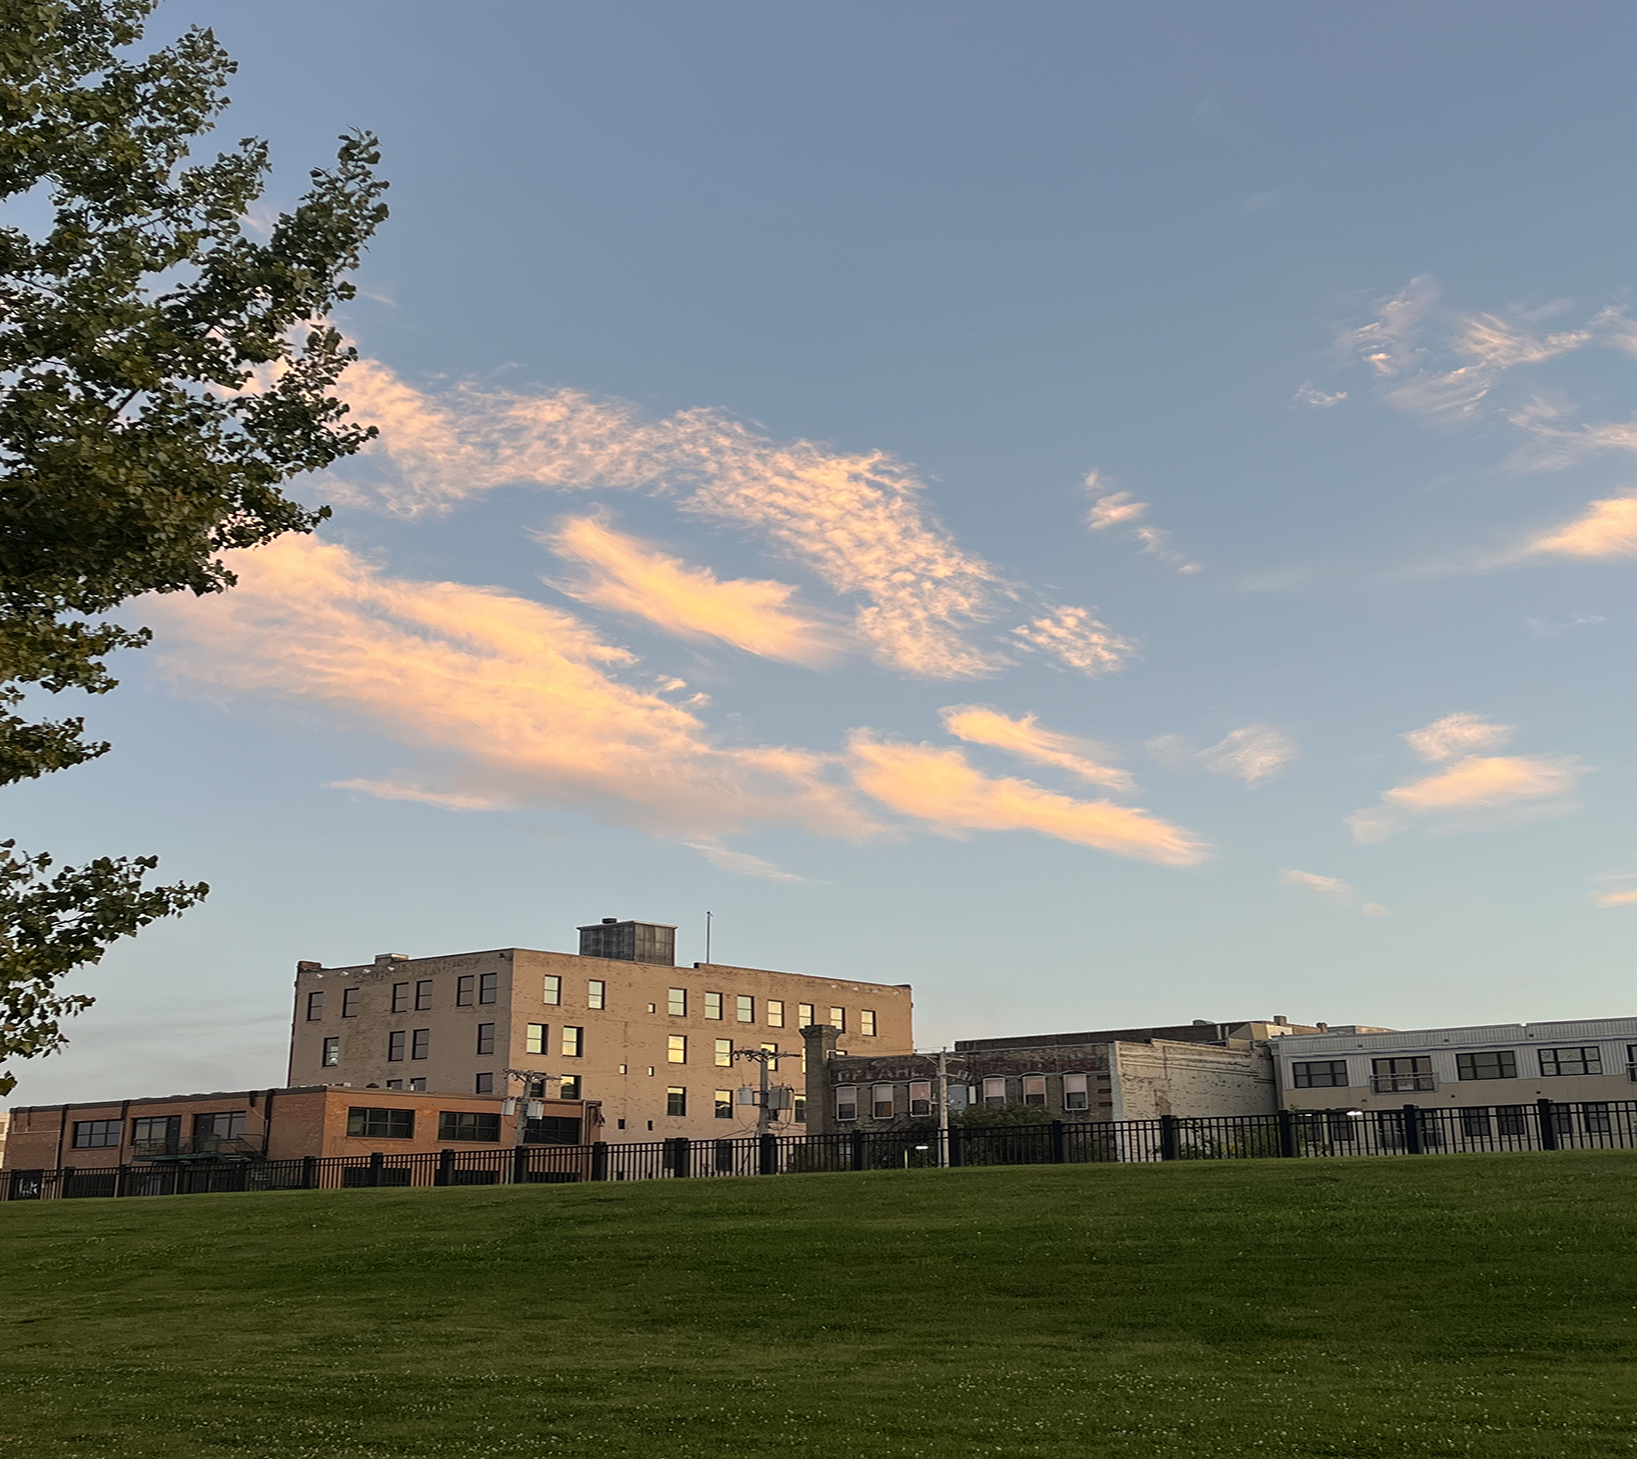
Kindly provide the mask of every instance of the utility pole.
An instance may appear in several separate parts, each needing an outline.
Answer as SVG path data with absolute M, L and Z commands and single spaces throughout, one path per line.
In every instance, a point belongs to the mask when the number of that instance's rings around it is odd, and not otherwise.
M 514 1140 L 513 1145 L 514 1151 L 522 1147 L 526 1130 L 528 1104 L 533 1102 L 528 1091 L 537 1081 L 544 1092 L 546 1081 L 553 1077 L 542 1071 L 506 1068 L 502 1075 L 509 1081 L 514 1079 L 522 1082 L 522 1093 L 520 1097 L 507 1097 L 515 1106 Z
M 770 1133 L 772 1111 L 769 1107 L 770 1084 L 769 1079 L 769 1066 L 785 1058 L 801 1058 L 801 1051 L 782 1052 L 771 1049 L 733 1049 L 731 1058 L 756 1061 L 760 1067 L 758 1134 Z
M 937 1069 L 935 1093 L 938 1113 L 938 1159 L 940 1168 L 947 1168 L 949 1163 L 949 1119 L 947 1085 L 947 1050 L 940 1050 L 937 1054 Z

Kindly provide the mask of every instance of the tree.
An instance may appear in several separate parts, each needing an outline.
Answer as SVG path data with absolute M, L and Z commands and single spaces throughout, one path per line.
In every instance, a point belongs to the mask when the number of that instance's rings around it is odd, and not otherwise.
M 385 214 L 375 138 L 366 132 L 343 136 L 335 167 L 311 172 L 309 192 L 258 241 L 246 235 L 246 214 L 265 188 L 269 149 L 255 138 L 208 159 L 194 150 L 228 102 L 223 87 L 236 67 L 208 30 L 197 29 L 143 59 L 130 53 L 158 0 L 0 0 L 0 199 L 45 199 L 52 217 L 41 229 L 0 228 L 0 785 L 36 777 L 105 754 L 108 744 L 87 740 L 81 719 L 28 720 L 24 690 L 105 692 L 114 687 L 106 656 L 150 641 L 150 631 L 108 622 L 109 609 L 146 592 L 220 593 L 235 581 L 219 554 L 312 528 L 330 513 L 291 501 L 281 485 L 357 450 L 374 434 L 349 422 L 333 386 L 354 355 L 327 321 L 335 304 L 355 294 L 346 278 Z M 197 902 L 208 886 L 143 887 L 154 859 L 101 859 L 48 876 L 50 858 L 19 853 L 0 846 L 0 1059 L 41 1055 L 63 1043 L 59 1020 L 90 1001 L 56 994 L 58 979 L 101 956 L 109 942 Z

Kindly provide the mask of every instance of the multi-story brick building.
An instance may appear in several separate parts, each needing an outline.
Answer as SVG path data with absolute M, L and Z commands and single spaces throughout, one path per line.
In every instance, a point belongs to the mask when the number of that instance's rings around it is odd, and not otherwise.
M 674 964 L 674 928 L 661 924 L 606 919 L 580 929 L 579 954 L 513 948 L 426 958 L 382 954 L 369 964 L 340 967 L 298 962 L 289 1083 L 329 1082 L 415 1092 L 484 1095 L 523 1092 L 524 1082 L 507 1071 L 530 1071 L 534 1092 L 596 1101 L 604 1122 L 596 1137 L 609 1140 L 723 1136 L 755 1128 L 758 1110 L 739 1100 L 739 1090 L 759 1083 L 759 1068 L 735 1050 L 782 1054 L 773 1083 L 796 1089 L 792 1107 L 775 1112 L 778 1128 L 797 1133 L 804 1116 L 801 1027 L 820 1023 L 834 1031 L 838 1048 L 851 1054 L 912 1050 L 912 988 L 710 963 L 679 970 Z

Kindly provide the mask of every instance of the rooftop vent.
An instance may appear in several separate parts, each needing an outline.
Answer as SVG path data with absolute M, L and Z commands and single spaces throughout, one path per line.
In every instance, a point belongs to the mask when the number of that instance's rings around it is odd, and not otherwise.
M 377 953 L 373 961 L 378 964 L 390 962 L 406 961 L 410 959 L 407 954 L 395 952 Z

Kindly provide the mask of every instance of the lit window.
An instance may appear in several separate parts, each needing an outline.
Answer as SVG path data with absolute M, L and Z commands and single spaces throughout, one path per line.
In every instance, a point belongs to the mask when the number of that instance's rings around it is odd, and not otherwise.
M 916 1081 L 909 1085 L 908 1094 L 910 1105 L 910 1115 L 915 1116 L 924 1116 L 932 1113 L 932 1081 Z
M 715 1117 L 719 1119 L 730 1119 L 734 1118 L 733 1099 L 733 1094 L 731 1090 L 717 1089 L 714 1093 L 714 1109 Z
M 344 1018 L 358 1017 L 359 1002 L 361 997 L 361 989 L 353 987 L 343 990 L 342 1006 L 341 1015 Z
M 392 1062 L 402 1061 L 405 1057 L 407 1036 L 403 1030 L 389 1032 L 387 1059 Z
M 478 1000 L 480 1004 L 494 1004 L 497 1000 L 497 993 L 498 973 L 485 973 L 480 976 Z
M 415 995 L 415 1011 L 428 1011 L 432 1008 L 433 990 L 433 979 L 428 979 L 417 980 Z
M 324 1013 L 324 992 L 320 990 L 307 994 L 306 1021 L 321 1021 Z
M 894 1113 L 894 1086 L 887 1084 L 874 1085 L 872 1092 L 872 1114 L 874 1118 L 891 1118 Z
M 596 1010 L 605 1009 L 606 984 L 604 980 L 588 980 L 587 1003 L 588 1008 Z
M 391 996 L 391 1012 L 398 1013 L 410 1010 L 410 994 L 411 984 L 407 982 L 400 982 L 392 985 Z
M 430 1029 L 417 1029 L 412 1032 L 411 1043 L 411 1060 L 426 1060 L 429 1056 Z
M 718 992 L 706 992 L 704 996 L 705 1000 L 705 1018 L 719 1020 L 723 1018 L 723 995 Z
M 479 1095 L 492 1095 L 494 1091 L 494 1073 L 478 1073 L 475 1079 L 475 1093 Z
M 776 1043 L 763 1042 L 760 1046 L 761 1051 L 765 1053 L 778 1054 L 778 1047 Z
M 543 980 L 542 1003 L 554 1006 L 561 1004 L 561 977 L 556 975 L 545 975 Z
M 716 1066 L 725 1067 L 731 1066 L 733 1044 L 731 1039 L 715 1039 L 714 1044 L 714 1062 Z
M 340 1059 L 340 1037 L 328 1037 L 323 1040 L 322 1067 L 335 1067 L 339 1065 Z
M 829 1022 L 831 1027 L 841 1031 L 845 1031 L 846 1025 L 844 1008 L 838 1007 L 831 1007 L 829 1011 Z
M 857 1089 L 852 1087 L 840 1087 L 835 1092 L 835 1112 L 837 1121 L 849 1121 L 857 1118 Z
M 414 1110 L 352 1107 L 348 1111 L 347 1135 L 372 1138 L 414 1138 Z
M 1516 1058 L 1515 1052 L 1510 1050 L 1469 1053 L 1458 1053 L 1457 1058 L 1458 1079 L 1464 1081 L 1494 1079 L 1511 1079 L 1517 1077 Z
M 860 1010 L 859 1017 L 859 1031 L 862 1036 L 872 1037 L 876 1035 L 876 1014 L 874 1010 Z
M 477 1033 L 476 1054 L 481 1055 L 493 1054 L 495 1050 L 495 1024 L 491 1022 L 477 1024 Z
M 565 1100 L 579 1100 L 581 1096 L 581 1080 L 579 1076 L 565 1076 L 559 1080 L 558 1098 Z
M 1082 1110 L 1088 1108 L 1088 1090 L 1087 1075 L 1083 1074 L 1064 1074 L 1063 1079 L 1063 1107 L 1067 1110 Z
M 548 1035 L 548 1026 L 540 1023 L 529 1023 L 526 1030 L 526 1053 L 533 1055 L 540 1055 L 546 1053 L 546 1043 Z
M 736 995 L 736 1020 L 742 1023 L 749 1023 L 754 1021 L 754 998 L 749 995 Z
M 471 1142 L 498 1143 L 500 1139 L 500 1117 L 498 1113 L 480 1112 L 457 1112 L 441 1111 L 439 1115 L 438 1138 L 440 1142 Z
M 765 1020 L 770 1027 L 780 1028 L 784 1026 L 784 1001 L 768 999 L 765 1003 Z
M 119 1146 L 122 1135 L 122 1120 L 111 1120 L 75 1122 L 73 1129 L 73 1148 L 110 1148 Z
M 1025 1076 L 1023 1080 L 1023 1101 L 1025 1105 L 1032 1105 L 1043 1106 L 1046 1102 L 1046 1080 L 1044 1076 Z
M 985 1078 L 982 1082 L 982 1096 L 984 1104 L 990 1106 L 1003 1106 L 1006 1102 L 1006 1080 L 1002 1078 Z
M 1601 1048 L 1594 1047 L 1540 1049 L 1539 1054 L 1542 1076 L 1601 1074 Z
M 669 988 L 668 993 L 668 1013 L 672 1016 L 685 1016 L 687 1012 L 687 994 L 685 989 L 679 988 Z
M 666 1095 L 666 1112 L 668 1116 L 679 1117 L 686 1115 L 686 1089 L 679 1087 L 668 1087 Z
M 476 979 L 471 975 L 463 975 L 457 978 L 457 993 L 456 1002 L 457 1006 L 470 1006 L 474 1003 Z
M 566 1057 L 581 1057 L 583 1052 L 583 1028 L 564 1025 L 561 1032 L 561 1056 Z
M 687 1037 L 682 1035 L 668 1036 L 667 1057 L 668 1062 L 674 1064 L 684 1064 L 687 1060 Z

